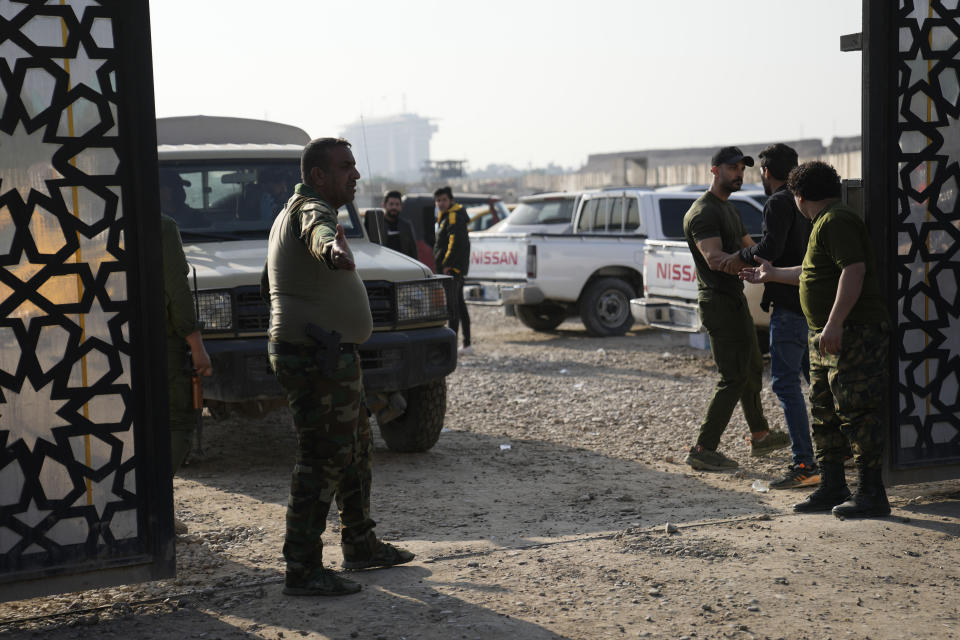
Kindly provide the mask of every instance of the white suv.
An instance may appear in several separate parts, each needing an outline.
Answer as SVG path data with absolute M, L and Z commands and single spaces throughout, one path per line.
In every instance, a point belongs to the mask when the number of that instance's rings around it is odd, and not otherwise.
M 284 397 L 267 359 L 268 304 L 260 297 L 260 279 L 267 252 L 267 239 L 272 222 L 300 180 L 299 156 L 309 137 L 301 129 L 255 119 L 195 117 L 158 119 L 158 148 L 162 209 L 178 221 L 188 263 L 195 269 L 196 298 L 206 346 L 217 374 L 204 384 L 205 400 L 213 412 L 234 407 L 244 410 L 274 403 Z M 338 214 L 368 293 L 374 326 L 373 334 L 359 349 L 368 404 L 390 406 L 396 410 L 385 414 L 379 431 L 390 448 L 399 451 L 422 451 L 430 448 L 440 436 L 446 410 L 446 377 L 456 366 L 456 335 L 448 328 L 444 289 L 452 279 L 434 275 L 425 264 L 370 241 L 352 203 L 341 208 Z

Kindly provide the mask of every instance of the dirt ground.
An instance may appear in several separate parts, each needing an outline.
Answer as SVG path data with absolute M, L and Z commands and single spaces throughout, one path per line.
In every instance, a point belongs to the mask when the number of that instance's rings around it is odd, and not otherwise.
M 178 576 L 171 580 L 0 604 L 0 638 L 327 638 L 331 639 L 748 638 L 960 638 L 960 481 L 892 487 L 893 516 L 884 519 L 841 521 L 830 515 L 794 515 L 789 507 L 804 496 L 802 491 L 756 492 L 751 484 L 778 476 L 790 458 L 782 451 L 767 459 L 750 459 L 742 439 L 746 429 L 738 412 L 721 445 L 742 463 L 735 473 L 701 473 L 682 464 L 683 448 L 692 441 L 714 379 L 709 353 L 689 348 L 684 336 L 645 329 L 605 341 L 587 337 L 579 323 L 567 321 L 556 333 L 537 334 L 484 308 L 474 311 L 475 350 L 449 379 L 448 424 L 436 447 L 424 454 L 396 454 L 376 440 L 373 509 L 380 535 L 417 553 L 417 560 L 405 566 L 350 575 L 364 586 L 360 594 L 336 598 L 294 598 L 281 595 L 284 516 L 294 445 L 288 414 L 280 410 L 258 420 L 238 418 L 206 422 L 204 455 L 193 460 L 174 481 L 176 514 L 191 530 L 177 540 Z M 338 527 L 334 515 L 324 536 L 327 563 L 339 566 Z M 767 391 L 763 402 L 772 421 L 781 413 Z

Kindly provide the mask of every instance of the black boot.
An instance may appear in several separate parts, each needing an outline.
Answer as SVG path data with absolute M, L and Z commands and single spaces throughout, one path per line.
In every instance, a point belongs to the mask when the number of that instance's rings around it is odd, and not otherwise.
M 819 487 L 808 496 L 806 500 L 793 506 L 794 512 L 800 513 L 827 512 L 850 498 L 850 492 L 847 486 L 842 462 L 821 462 L 820 467 L 821 479 Z
M 839 518 L 864 518 L 889 516 L 891 510 L 882 480 L 882 469 L 878 467 L 866 468 L 858 464 L 858 471 L 859 481 L 857 489 L 853 497 L 832 509 L 832 513 Z

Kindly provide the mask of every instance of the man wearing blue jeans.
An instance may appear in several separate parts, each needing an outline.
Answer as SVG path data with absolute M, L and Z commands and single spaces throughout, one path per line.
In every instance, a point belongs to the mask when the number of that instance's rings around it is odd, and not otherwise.
M 809 382 L 808 327 L 800 305 L 798 287 L 776 282 L 766 282 L 761 305 L 766 312 L 772 307 L 769 329 L 772 388 L 782 405 L 792 448 L 792 461 L 783 477 L 771 483 L 772 489 L 784 489 L 820 484 L 820 475 L 815 463 L 806 404 L 801 387 L 801 375 Z M 764 190 L 768 196 L 763 213 L 763 236 L 760 243 L 741 249 L 740 259 L 747 264 L 756 264 L 757 255 L 778 267 L 793 267 L 801 264 L 806 250 L 812 224 L 797 209 L 792 193 L 786 188 L 787 175 L 798 163 L 798 156 L 795 150 L 784 144 L 779 143 L 767 147 L 758 154 Z

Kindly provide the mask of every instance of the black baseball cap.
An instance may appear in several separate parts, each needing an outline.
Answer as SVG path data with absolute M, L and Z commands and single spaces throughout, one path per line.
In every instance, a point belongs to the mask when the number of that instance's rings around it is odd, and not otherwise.
M 733 146 L 728 146 L 720 149 L 713 155 L 711 160 L 712 166 L 719 166 L 725 164 L 736 164 L 741 161 L 748 167 L 754 166 L 754 159 L 750 156 L 744 155 L 740 148 Z

